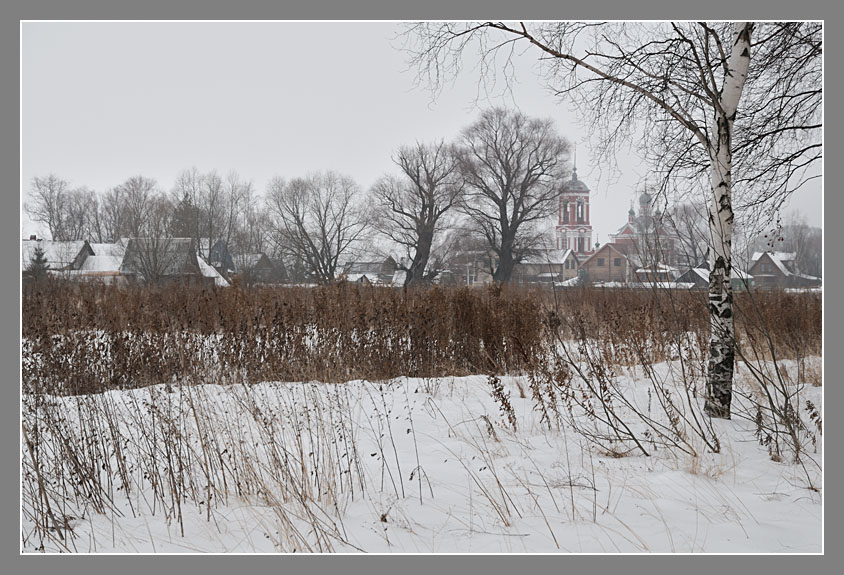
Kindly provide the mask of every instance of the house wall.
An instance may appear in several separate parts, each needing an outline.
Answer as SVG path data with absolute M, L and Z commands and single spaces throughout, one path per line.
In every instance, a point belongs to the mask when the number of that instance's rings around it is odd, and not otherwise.
M 773 262 L 767 254 L 763 254 L 753 265 L 748 272 L 753 278 L 753 286 L 759 288 L 768 289 L 784 287 L 787 279 L 779 268 Z
M 590 283 L 612 281 L 619 282 L 623 282 L 627 281 L 627 262 L 623 255 L 612 249 L 608 245 L 598 250 L 595 255 L 581 265 L 581 269 L 585 271 L 587 279 Z M 603 259 L 603 265 L 599 265 L 601 259 Z M 619 262 L 615 261 L 618 258 Z

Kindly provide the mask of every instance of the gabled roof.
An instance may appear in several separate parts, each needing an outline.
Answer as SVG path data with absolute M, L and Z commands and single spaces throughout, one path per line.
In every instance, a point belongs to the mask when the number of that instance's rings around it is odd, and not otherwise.
M 627 222 L 620 227 L 614 235 L 616 236 L 624 234 L 635 234 L 635 231 L 629 222 Z
M 127 245 L 122 265 L 120 269 L 121 273 L 142 273 L 142 263 L 145 257 L 155 256 L 161 268 L 161 275 L 166 276 L 200 273 L 194 243 L 191 238 L 130 238 Z
M 709 277 L 710 271 L 705 268 L 693 268 L 679 277 L 682 277 L 690 273 L 694 273 L 707 283 L 709 283 Z M 753 279 L 753 276 L 734 267 L 731 271 L 731 279 L 739 279 L 746 280 Z
M 776 252 L 767 251 L 763 252 L 754 252 L 751 258 L 753 261 L 757 261 L 762 255 L 767 253 L 768 255 L 776 258 L 782 261 L 792 261 L 796 259 L 796 252 Z
M 112 256 L 108 255 L 104 256 L 88 256 L 83 263 L 80 269 L 81 271 L 90 272 L 119 272 L 123 259 L 122 255 L 120 256 Z
M 532 254 L 522 259 L 521 263 L 526 264 L 563 264 L 570 256 L 575 258 L 577 262 L 577 257 L 573 249 L 561 250 L 551 249 L 553 250 L 544 250 L 540 252 Z
M 205 277 L 214 278 L 215 286 L 222 287 L 227 287 L 230 285 L 228 281 L 219 274 L 216 269 L 207 263 L 202 257 L 198 257 L 197 261 L 199 265 L 200 272 L 204 278 Z
M 679 270 L 675 267 L 669 266 L 665 264 L 652 264 L 647 266 L 639 268 L 635 270 L 636 273 L 659 272 L 675 272 Z
M 126 243 L 120 242 L 116 243 L 95 243 L 89 244 L 92 250 L 94 255 L 89 255 L 82 264 L 81 270 L 87 272 L 119 272 L 125 253 Z
M 246 254 L 242 254 L 234 258 L 235 263 L 241 272 L 243 271 L 251 269 L 255 267 L 260 263 L 262 259 L 266 259 L 266 264 L 272 265 L 271 260 L 263 253 L 248 253 Z
M 595 258 L 605 250 L 611 250 L 618 254 L 618 255 L 627 259 L 627 256 L 617 248 L 615 246 L 613 243 L 605 243 L 599 248 L 590 256 L 587 259 L 580 263 L 581 267 L 586 265 L 590 261 Z
M 29 240 L 23 240 L 22 244 L 21 261 L 23 270 L 28 267 L 34 255 L 36 248 L 39 247 L 44 251 L 48 269 L 57 270 L 64 269 L 71 265 L 83 250 L 90 250 L 90 247 L 85 240 L 73 241 Z
M 381 273 L 382 266 L 387 266 L 393 268 L 397 265 L 394 259 L 390 255 L 386 258 L 378 261 L 350 261 L 346 263 L 343 269 L 343 273 L 348 275 L 355 274 L 373 274 L 377 275 Z
M 757 262 L 763 255 L 767 255 L 777 268 L 782 272 L 784 276 L 789 276 L 793 275 L 793 272 L 789 270 L 784 262 L 793 262 L 796 258 L 796 253 L 792 252 L 755 252 L 751 258 L 753 262 Z
M 122 258 L 125 252 L 126 245 L 129 239 L 125 238 L 120 241 L 113 243 L 89 243 L 95 256 L 110 256 L 114 257 L 118 256 Z

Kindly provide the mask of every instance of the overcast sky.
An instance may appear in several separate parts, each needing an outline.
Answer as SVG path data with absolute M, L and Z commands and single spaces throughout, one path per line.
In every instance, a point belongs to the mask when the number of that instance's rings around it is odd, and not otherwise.
M 592 188 L 592 223 L 601 244 L 626 220 L 626 213 L 638 183 L 647 176 L 647 168 L 631 156 L 621 158 L 622 175 L 611 181 L 592 166 L 585 135 L 569 108 L 546 91 L 536 73 L 536 54 L 530 50 L 516 59 L 518 81 L 510 98 L 478 101 L 478 83 L 470 70 L 433 100 L 428 90 L 418 87 L 395 38 L 402 25 L 390 23 L 23 23 L 22 41 L 22 194 L 28 191 L 31 178 L 54 173 L 76 185 L 103 191 L 137 174 L 155 178 L 162 189 L 169 190 L 180 170 L 194 166 L 201 170 L 237 171 L 263 191 L 272 176 L 295 177 L 317 170 L 333 169 L 351 176 L 366 189 L 382 174 L 396 171 L 389 158 L 398 145 L 453 138 L 478 116 L 478 108 L 495 104 L 516 107 L 528 115 L 553 118 L 561 134 L 576 143 L 579 178 Z M 816 179 L 792 200 L 812 225 L 821 226 L 821 183 Z M 21 233 L 42 233 L 23 216 Z

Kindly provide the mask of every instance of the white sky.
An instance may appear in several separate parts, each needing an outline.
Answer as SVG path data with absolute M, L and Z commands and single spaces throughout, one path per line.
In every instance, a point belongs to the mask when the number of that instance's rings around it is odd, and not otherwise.
M 333 169 L 351 176 L 366 189 L 383 173 L 395 171 L 389 156 L 400 144 L 453 138 L 478 115 L 476 75 L 467 70 L 433 102 L 427 89 L 414 87 L 413 76 L 394 38 L 401 25 L 388 23 L 23 23 L 22 44 L 22 193 L 27 193 L 32 177 L 54 173 L 76 185 L 103 191 L 138 173 L 156 179 L 163 189 L 170 189 L 179 171 L 194 166 L 201 170 L 237 171 L 262 190 L 274 175 L 292 178 L 316 170 Z M 648 170 L 633 157 L 621 158 L 622 176 L 616 181 L 599 180 L 599 173 L 590 163 L 588 143 L 567 106 L 547 93 L 536 73 L 536 53 L 529 51 L 516 59 L 518 81 L 510 99 L 481 100 L 478 105 L 515 105 L 528 115 L 554 118 L 560 133 L 577 143 L 578 176 L 593 190 L 591 213 L 593 227 L 601 244 L 624 222 L 634 188 Z M 821 184 L 817 179 L 791 199 L 812 225 L 821 226 Z M 21 233 L 41 233 L 23 214 Z

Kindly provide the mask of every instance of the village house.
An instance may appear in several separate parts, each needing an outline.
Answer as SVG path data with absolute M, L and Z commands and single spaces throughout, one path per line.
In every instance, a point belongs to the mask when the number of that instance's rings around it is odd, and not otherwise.
M 768 289 L 775 288 L 792 288 L 817 287 L 821 285 L 821 279 L 814 276 L 800 273 L 796 263 L 796 253 L 790 252 L 772 252 L 767 251 L 754 253 L 751 258 L 752 264 L 749 271 L 753 275 L 755 287 Z
M 197 242 L 197 249 L 200 256 L 202 257 L 224 277 L 228 277 L 230 273 L 234 272 L 237 268 L 233 257 L 229 250 L 227 242 L 221 238 L 215 240 L 207 237 L 200 237 Z
M 22 241 L 21 258 L 21 270 L 24 271 L 30 266 L 38 246 L 43 250 L 47 268 L 52 275 L 61 274 L 80 269 L 86 258 L 94 253 L 87 241 L 82 240 L 76 241 L 57 241 L 38 239 L 34 235 Z
M 618 282 L 630 282 L 630 263 L 626 255 L 613 244 L 609 243 L 598 248 L 595 253 L 580 264 L 580 269 L 584 279 L 587 283 Z
M 126 278 L 119 272 L 122 265 L 128 238 L 124 238 L 114 243 L 90 243 L 91 253 L 86 256 L 79 269 L 70 272 L 70 278 L 80 280 L 94 280 L 109 284 L 124 284 Z
M 223 287 L 228 285 L 227 281 L 209 264 L 197 254 L 196 244 L 192 238 L 129 238 L 119 272 L 131 281 L 143 281 L 168 284 L 178 283 L 190 285 L 218 286 Z
M 398 265 L 392 257 L 390 256 L 380 261 L 353 261 L 345 264 L 341 276 L 345 281 L 377 285 L 396 285 Z
M 710 281 L 708 268 L 704 267 L 696 267 L 687 271 L 678 277 L 676 281 L 691 284 L 692 289 L 708 289 Z M 734 267 L 731 274 L 731 286 L 733 290 L 748 289 L 753 286 L 754 277 L 748 273 L 740 271 Z
M 648 284 L 672 282 L 680 276 L 680 272 L 677 268 L 663 264 L 649 264 L 651 265 L 635 269 L 635 282 Z
M 271 260 L 267 255 L 262 253 L 254 253 L 242 254 L 234 257 L 235 266 L 236 272 L 235 276 L 242 282 L 246 284 L 263 283 L 281 283 L 285 281 L 285 275 L 283 267 L 279 268 L 280 262 L 276 263 Z
M 546 250 L 532 255 L 515 265 L 512 278 L 513 283 L 527 284 L 561 282 L 577 277 L 578 259 L 573 249 L 566 250 Z

